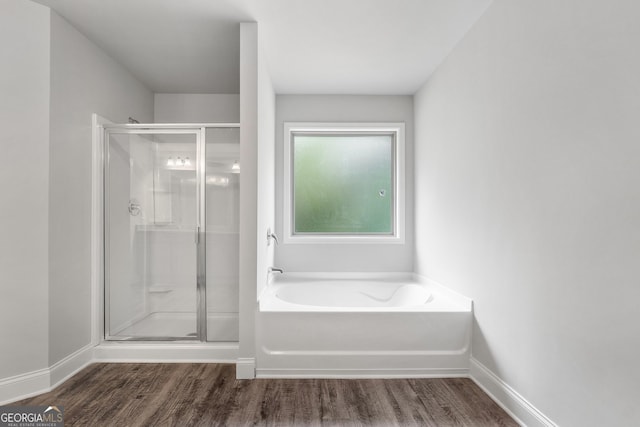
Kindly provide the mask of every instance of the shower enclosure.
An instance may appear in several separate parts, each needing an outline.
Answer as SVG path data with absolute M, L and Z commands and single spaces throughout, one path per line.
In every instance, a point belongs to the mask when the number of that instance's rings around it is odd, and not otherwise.
M 239 190 L 240 180 L 239 147 L 239 125 L 231 124 L 201 125 L 104 125 L 104 262 L 105 340 L 167 340 L 238 341 Z

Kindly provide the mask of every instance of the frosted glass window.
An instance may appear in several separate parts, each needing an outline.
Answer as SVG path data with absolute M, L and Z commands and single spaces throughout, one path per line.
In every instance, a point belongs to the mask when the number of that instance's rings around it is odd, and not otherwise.
M 316 234 L 357 235 L 394 235 L 395 193 L 394 195 L 395 133 L 292 133 L 291 144 L 292 159 L 293 227 L 293 235 Z

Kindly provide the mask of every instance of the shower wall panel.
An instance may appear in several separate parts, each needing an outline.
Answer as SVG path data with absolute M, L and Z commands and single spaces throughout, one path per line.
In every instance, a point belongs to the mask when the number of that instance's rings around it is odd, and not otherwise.
M 148 231 L 147 247 L 148 255 L 148 279 L 146 283 L 147 298 L 147 313 L 162 312 L 189 312 L 195 314 L 196 284 L 196 273 L 193 267 L 196 254 L 196 246 L 194 242 L 195 232 L 191 229 L 156 228 Z

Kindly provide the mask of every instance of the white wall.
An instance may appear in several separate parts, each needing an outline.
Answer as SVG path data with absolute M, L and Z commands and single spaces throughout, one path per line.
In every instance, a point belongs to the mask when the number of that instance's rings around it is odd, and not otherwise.
M 257 208 L 258 212 L 257 219 L 257 295 L 259 296 L 267 282 L 268 268 L 274 264 L 275 243 L 267 244 L 267 230 L 275 231 L 275 197 L 274 193 L 275 179 L 275 94 L 259 40 L 258 59 L 258 144 L 257 148 L 258 152 L 257 177 L 258 187 L 257 191 L 258 203 Z
M 257 206 L 258 122 L 258 29 L 257 23 L 240 23 L 240 161 L 241 169 L 240 192 L 240 231 L 239 248 L 240 252 L 239 297 L 239 362 L 237 368 L 237 377 L 242 378 L 252 378 L 255 374 L 255 328 L 257 257 Z
M 324 244 L 320 245 L 302 244 L 281 244 L 276 250 L 276 265 L 288 271 L 357 271 L 408 272 L 413 271 L 413 161 L 413 96 L 354 96 L 332 95 L 278 95 L 276 99 L 275 180 L 277 231 L 279 236 L 283 236 L 283 184 L 284 158 L 283 123 L 291 122 L 405 122 L 406 185 L 405 208 L 406 239 L 404 244 L 373 244 L 351 245 Z
M 255 316 L 258 293 L 267 282 L 267 268 L 273 264 L 273 245 L 267 248 L 266 231 L 267 227 L 273 227 L 274 212 L 273 189 L 274 176 L 273 163 L 273 143 L 275 112 L 275 95 L 263 56 L 258 35 L 258 25 L 254 23 L 242 23 L 240 29 L 240 105 L 241 109 L 240 148 L 241 179 L 240 194 L 240 325 L 239 358 L 237 373 L 238 378 L 252 378 L 255 374 Z
M 640 3 L 627 1 L 568 0 L 563 2 L 547 0 L 535 2 L 497 0 L 416 96 L 416 271 L 473 298 L 476 321 L 473 340 L 473 356 L 559 426 L 640 425 L 640 368 L 640 323 L 638 319 L 640 295 L 640 83 L 640 26 Z
M 238 123 L 240 119 L 240 96 L 237 94 L 178 94 L 156 93 L 154 96 L 154 123 Z
M 91 342 L 91 303 L 90 298 L 91 282 L 91 191 L 92 139 L 91 114 L 96 113 L 114 122 L 125 123 L 130 115 L 142 122 L 151 122 L 153 118 L 153 94 L 127 71 L 54 12 L 51 12 L 51 87 L 50 170 L 49 261 L 50 265 L 49 326 L 51 341 L 49 359 L 51 365 Z
M 0 379 L 48 367 L 48 218 L 49 96 L 49 9 L 37 4 L 20 0 L 1 0 L 0 5 L 0 48 L 2 65 L 0 69 L 0 135 L 3 163 L 0 169 L 0 288 Z

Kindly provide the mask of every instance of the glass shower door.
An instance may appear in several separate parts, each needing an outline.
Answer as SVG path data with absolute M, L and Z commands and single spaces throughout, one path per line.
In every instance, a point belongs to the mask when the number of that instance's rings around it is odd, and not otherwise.
M 239 128 L 228 127 L 206 128 L 206 273 L 207 325 L 207 341 L 239 341 L 239 294 L 239 197 L 240 193 Z
M 111 340 L 159 340 L 204 339 L 206 328 L 198 320 L 200 305 L 204 303 L 199 296 L 198 281 L 204 277 L 199 251 L 200 201 L 200 174 L 197 167 L 200 156 L 200 129 L 107 129 L 105 144 L 105 338 Z

